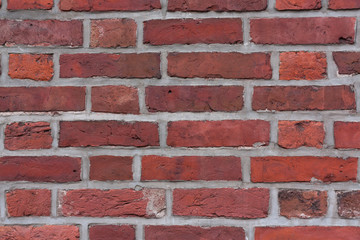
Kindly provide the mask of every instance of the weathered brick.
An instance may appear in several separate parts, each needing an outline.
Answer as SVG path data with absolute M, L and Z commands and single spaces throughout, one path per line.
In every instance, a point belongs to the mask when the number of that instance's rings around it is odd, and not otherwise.
M 105 19 L 101 20 L 91 20 L 91 35 L 90 46 L 94 48 L 97 47 L 111 48 L 120 47 L 132 47 L 136 46 L 136 36 L 137 26 L 136 22 L 132 19 Z
M 50 216 L 51 212 L 51 191 L 47 189 L 37 189 L 31 190 L 19 189 L 15 189 L 17 190 L 12 190 L 6 193 L 6 200 L 8 216 L 13 217 L 36 216 Z
M 48 10 L 52 9 L 53 5 L 53 0 L 8 0 L 7 3 L 7 9 L 10 10 L 22 10 L 33 9 Z
M 20 181 L 43 182 L 71 182 L 80 181 L 81 162 L 81 158 L 76 158 L 61 156 L 43 156 L 39 157 L 19 156 L 14 157 L 10 156 L 8 157 L 0 157 L 0 181 Z
M 360 1 L 356 0 L 329 0 L 329 9 L 335 10 L 339 10 L 356 9 L 360 9 Z
M 173 192 L 173 214 L 179 216 L 190 216 L 213 217 L 240 218 L 247 219 L 264 218 L 268 216 L 269 202 L 269 190 L 261 188 L 243 189 L 238 189 L 223 188 L 219 189 L 175 189 Z
M 288 190 L 281 190 L 278 195 L 279 201 L 280 211 L 280 215 L 289 218 L 301 218 L 305 219 L 325 216 L 327 212 L 327 192 L 323 191 L 305 190 L 292 189 Z
M 325 53 L 315 52 L 284 52 L 280 54 L 280 65 L 279 74 L 280 80 L 319 80 L 327 78 L 327 62 Z
M 81 111 L 85 110 L 85 87 L 0 87 L 0 97 L 3 101 L 0 101 L 0 112 L 15 112 L 19 111 L 30 112 L 38 112 L 61 111 Z
M 89 240 L 135 240 L 135 229 L 133 226 L 125 225 L 91 225 L 89 229 Z
M 322 5 L 321 0 L 276 0 L 276 9 L 279 10 L 316 10 L 321 9 Z
M 355 27 L 356 19 L 348 17 L 336 18 L 326 18 L 317 17 L 313 18 L 274 18 L 252 19 L 250 22 L 251 27 L 250 34 L 253 42 L 257 44 L 278 44 L 282 45 L 287 44 L 287 45 L 306 44 L 353 44 L 355 40 Z
M 205 112 L 226 111 L 224 112 L 240 111 L 243 107 L 243 86 L 150 86 L 146 88 L 146 104 L 149 112 Z
M 158 20 L 152 20 L 144 22 L 144 44 L 159 45 L 184 44 L 194 44 L 198 43 L 211 44 L 219 43 L 224 44 L 231 44 L 242 43 L 243 41 L 242 20 L 234 18 L 218 18 L 214 19 L 180 19 Z
M 154 156 L 144 156 L 142 159 L 142 167 L 141 178 L 143 181 L 156 180 L 181 181 L 185 181 L 204 180 L 208 181 L 215 180 L 230 180 L 237 181 L 242 179 L 241 168 L 241 159 L 236 157 L 215 157 L 193 156 L 170 157 Z
M 44 54 L 10 54 L 9 57 L 9 73 L 8 73 L 11 78 L 18 79 L 29 79 L 41 81 L 49 81 L 52 79 L 54 72 L 53 68 L 54 64 L 53 65 L 52 55 Z
M 132 165 L 132 157 L 112 156 L 95 156 L 90 158 L 90 180 L 106 181 L 119 180 L 133 180 Z
M 302 157 L 251 157 L 251 178 L 252 182 L 309 182 L 314 180 L 326 182 L 335 182 L 356 181 L 357 169 L 357 158 L 350 158 L 346 159 L 330 157 L 321 157 L 306 156 Z
M 9 150 L 32 149 L 47 149 L 51 148 L 53 139 L 52 140 L 50 123 L 46 122 L 16 122 L 10 124 L 6 126 L 5 133 L 5 137 L 4 144 L 5 148 Z
M 335 148 L 346 149 L 352 148 L 356 149 L 360 149 L 360 123 L 358 122 L 342 122 L 338 121 L 334 123 L 334 132 L 335 144 Z
M 230 12 L 237 11 L 235 12 L 257 11 L 261 11 L 267 9 L 267 0 L 229 0 L 225 1 L 221 0 L 209 0 L 205 1 L 191 0 L 168 0 L 168 11 L 178 11 L 189 12 L 187 11 L 204 12 L 212 11 L 221 12 Z
M 360 52 L 333 52 L 333 57 L 336 64 L 338 68 L 338 73 L 341 74 L 352 74 L 357 75 L 355 74 L 360 74 Z
M 356 219 L 360 218 L 360 191 L 338 191 L 337 193 L 338 213 L 341 218 Z
M 240 147 L 238 146 L 247 147 L 252 147 L 268 145 L 269 143 L 269 138 L 270 126 L 269 122 L 260 120 L 248 120 L 244 121 L 238 120 L 225 120 L 223 121 L 180 121 L 168 123 L 168 134 L 167 145 L 175 147 Z
M 255 228 L 255 240 L 278 240 L 282 239 L 301 240 L 305 239 L 310 240 L 324 239 L 329 240 L 354 240 L 360 238 L 360 227 L 332 227 L 310 226 L 298 226 L 296 227 L 259 227 Z
M 112 217 L 131 217 L 160 218 L 164 216 L 166 207 L 165 198 L 165 190 L 161 189 L 145 189 L 138 191 L 130 189 L 114 189 L 110 190 L 90 189 L 77 189 L 75 190 L 59 191 L 59 212 L 62 216 L 103 217 L 107 216 Z
M 19 21 L 15 20 L 4 20 L 0 20 L 0 32 L 2 33 L 0 36 L 0 45 L 10 46 L 21 45 L 46 46 L 70 46 L 74 47 L 83 45 L 83 32 L 82 21 L 76 20 L 69 21 L 49 20 L 23 20 Z
M 351 86 L 347 86 L 343 85 L 344 86 L 274 86 L 254 87 L 253 99 L 252 106 L 253 110 L 262 110 L 285 111 L 307 111 L 316 110 L 320 111 L 337 110 L 355 110 L 356 108 L 355 94 Z
M 200 240 L 204 239 L 209 240 L 245 240 L 245 233 L 243 229 L 239 227 L 208 227 L 186 226 L 145 226 L 145 240 L 162 240 L 166 239 L 179 240 Z
M 308 147 L 322 148 L 325 136 L 324 124 L 322 122 L 308 121 L 279 121 L 278 126 L 278 142 L 279 146 L 287 149 L 303 147 L 303 146 Z
M 255 53 L 247 54 L 231 52 L 233 53 L 226 53 L 214 52 L 212 53 L 201 52 L 197 53 L 170 53 L 168 56 L 168 75 L 174 77 L 189 78 L 193 78 L 197 77 L 202 78 L 216 78 L 239 79 L 272 79 L 272 69 L 270 63 L 270 54 L 264 53 Z
M 9 240 L 31 239 L 42 240 L 58 240 L 62 239 L 71 240 L 79 240 L 80 238 L 79 228 L 77 226 L 67 225 L 47 225 L 39 226 L 17 225 L 8 225 L 6 226 L 0 226 L 0 239 Z
M 106 54 L 102 53 L 96 54 L 85 54 L 64 54 L 60 56 L 60 77 L 65 78 L 79 77 L 80 78 L 98 77 L 127 78 L 161 78 L 160 67 L 160 54 L 156 53 L 126 54 Z
M 75 147 L 98 146 L 134 146 L 138 147 L 153 146 L 159 146 L 159 137 L 157 124 L 148 122 L 136 122 L 104 121 L 76 121 L 72 122 L 60 122 L 60 132 L 59 147 Z
M 146 11 L 156 9 L 160 9 L 161 7 L 160 0 L 135 0 L 137 1 L 129 0 L 90 0 L 92 1 L 86 0 L 60 0 L 60 4 L 59 6 L 62 11 Z
M 128 114 L 139 114 L 139 102 L 138 89 L 133 87 L 121 86 L 99 86 L 97 87 L 92 87 L 91 93 L 92 97 L 91 99 L 92 105 L 92 111 L 97 112 L 119 113 Z

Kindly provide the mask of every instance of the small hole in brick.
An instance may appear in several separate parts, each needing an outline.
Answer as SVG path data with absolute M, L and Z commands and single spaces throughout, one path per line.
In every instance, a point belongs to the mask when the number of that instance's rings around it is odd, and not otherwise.
M 168 93 L 172 93 L 172 90 L 169 90 Z

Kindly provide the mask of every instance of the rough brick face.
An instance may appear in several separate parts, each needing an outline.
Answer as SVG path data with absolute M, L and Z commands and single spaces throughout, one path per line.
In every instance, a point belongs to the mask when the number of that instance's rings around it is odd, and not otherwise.
M 258 11 L 265 10 L 267 6 L 267 0 L 227 0 L 229 1 L 215 0 L 202 1 L 194 0 L 168 0 L 168 11 L 179 11 L 188 12 L 192 11 L 199 12 L 206 12 L 210 11 L 223 12 L 230 12 L 234 11 L 239 12 L 254 11 Z
M 53 66 L 52 55 L 47 55 L 43 54 L 39 55 L 33 54 L 9 54 L 9 77 L 16 79 L 29 79 L 41 81 L 48 81 L 52 79 L 54 71 Z
M 233 227 L 206 227 L 180 226 L 145 226 L 145 240 L 161 240 L 165 239 L 182 240 L 187 239 L 200 240 L 204 239 L 211 240 L 245 240 L 245 234 L 243 228 Z
M 6 200 L 8 215 L 11 217 L 39 216 L 50 216 L 51 208 L 51 191 L 46 189 L 27 190 L 21 189 L 16 189 L 6 193 Z
M 322 7 L 321 0 L 276 0 L 276 9 L 279 10 L 317 10 L 321 8 Z
M 318 239 L 337 240 L 341 239 L 344 240 L 354 240 L 360 237 L 360 227 L 328 227 L 310 226 L 308 227 L 264 227 L 255 229 L 255 240 L 274 240 L 283 239 L 300 240 L 305 239 L 314 240 Z
M 165 190 L 159 189 L 144 189 L 140 191 L 136 191 L 131 189 L 108 190 L 90 189 L 77 190 L 59 191 L 59 202 L 60 200 L 59 211 L 62 216 L 103 217 L 107 216 L 112 217 L 129 217 L 133 216 L 149 218 L 159 218 L 164 216 L 166 207 L 165 204 Z
M 98 87 L 93 87 L 91 91 L 92 98 L 92 111 L 97 112 L 122 113 L 125 114 L 139 114 L 139 102 L 138 91 L 136 88 L 124 86 L 100 86 Z
M 175 189 L 173 195 L 173 211 L 174 215 L 183 216 L 221 217 L 230 218 L 240 218 L 247 219 L 264 218 L 268 216 L 269 200 L 269 190 L 260 188 L 246 189 L 234 189 L 224 188 L 222 189 Z
M 239 53 L 203 53 L 170 53 L 168 56 L 168 74 L 173 77 L 190 78 L 196 78 L 194 77 L 204 78 L 250 79 L 271 79 L 272 75 L 272 70 L 270 64 L 270 54 L 260 53 L 245 54 Z
M 186 19 L 156 20 L 146 21 L 144 24 L 144 44 L 159 45 L 184 44 L 194 44 L 198 43 L 211 44 L 218 43 L 229 44 L 242 43 L 243 39 L 242 24 L 242 19 L 202 19 L 198 20 Z
M 105 19 L 103 20 L 93 20 L 91 23 L 91 37 L 90 46 L 94 48 L 97 47 L 111 48 L 118 47 L 134 47 L 136 44 L 136 34 L 137 26 L 135 21 L 131 19 Z
M 142 159 L 142 172 L 141 177 L 143 181 L 150 180 L 186 181 L 203 180 L 211 181 L 212 180 L 235 180 L 233 181 L 241 180 L 241 159 L 234 157 L 177 157 L 145 156 Z
M 132 157 L 105 156 L 96 156 L 90 158 L 90 179 L 93 180 L 103 181 L 124 180 L 132 180 Z
M 355 28 L 356 18 L 268 18 L 266 19 L 252 19 L 250 22 L 251 28 L 250 33 L 252 40 L 255 44 L 277 44 L 282 45 L 305 44 L 353 44 L 355 37 Z M 340 28 L 337 26 L 343 26 Z
M 335 144 L 335 148 L 341 148 L 345 149 L 350 148 L 354 148 L 359 149 L 360 147 L 360 123 L 358 122 L 341 122 L 339 121 L 334 123 L 334 130 Z
M 360 9 L 360 2 L 357 0 L 329 0 L 329 9 L 335 10 L 339 10 L 356 9 Z
M 25 20 L 21 21 L 9 20 L 0 20 L 0 32 L 2 33 L 0 37 L 0 44 L 7 46 L 23 45 L 44 46 L 72 46 L 70 47 L 81 46 L 83 43 L 83 35 L 82 22 L 78 20 L 69 21 L 49 20 Z
M 327 62 L 325 53 L 311 52 L 284 52 L 280 54 L 280 65 L 279 74 L 280 80 L 318 80 L 326 78 L 327 72 Z
M 226 112 L 239 111 L 243 108 L 243 86 L 164 86 L 150 86 L 146 88 L 146 104 L 149 112 L 211 112 L 222 111 Z
M 33 9 L 48 10 L 52 9 L 53 5 L 53 0 L 8 0 L 7 3 L 7 9 L 10 10 L 22 10 Z
M 236 147 L 266 146 L 269 142 L 269 135 L 270 127 L 269 122 L 258 120 L 239 121 L 237 120 L 226 120 L 224 121 L 186 121 L 170 122 L 168 125 L 168 134 L 167 145 L 175 147 L 219 147 L 223 146 L 228 147 Z
M 139 147 L 152 146 L 158 146 L 159 144 L 158 128 L 156 124 L 148 122 L 137 122 L 133 123 L 112 121 L 96 121 L 92 122 L 88 121 L 78 121 L 74 122 L 60 122 L 60 134 L 59 147 L 75 147 L 98 146 L 135 146 Z
M 79 77 L 80 78 L 98 77 L 127 78 L 160 78 L 160 55 L 155 53 L 144 53 L 140 54 L 64 54 L 60 56 L 60 77 L 65 78 Z
M 308 147 L 322 148 L 325 136 L 324 126 L 322 122 L 308 121 L 279 121 L 278 126 L 278 146 L 288 149 L 303 147 L 303 146 Z
M 280 215 L 289 218 L 301 218 L 305 219 L 325 216 L 327 212 L 327 192 L 322 191 L 302 190 L 298 190 L 294 189 L 292 190 L 281 190 L 278 195 L 279 201 L 280 211 Z
M 161 8 L 160 0 L 138 0 L 134 2 L 133 0 L 91 0 L 93 1 L 85 0 L 60 0 L 60 9 L 64 11 L 143 11 L 157 9 Z
M 89 228 L 89 240 L 104 240 L 108 239 L 115 240 L 135 240 L 135 230 L 133 226 L 125 225 L 94 225 Z
M 4 142 L 5 148 L 10 150 L 31 149 L 47 149 L 51 148 L 53 139 L 52 140 L 51 132 L 50 123 L 46 122 L 16 122 L 6 126 L 5 133 L 5 138 Z
M 334 52 L 333 55 L 334 60 L 338 68 L 338 73 L 341 74 L 360 74 L 360 52 Z
M 81 160 L 80 158 L 64 157 L 59 156 L 25 157 L 16 157 L 11 156 L 7 157 L 0 157 L 0 181 L 19 181 L 42 182 L 57 182 L 61 183 L 66 182 L 73 182 L 80 181 L 80 174 Z
M 252 182 L 308 182 L 312 181 L 333 182 L 356 181 L 357 165 L 357 158 L 348 158 L 346 159 L 330 157 L 319 157 L 308 156 L 304 157 L 251 157 L 251 178 Z
M 268 87 L 255 87 L 254 89 L 252 106 L 253 110 L 262 110 L 285 111 L 302 111 L 317 110 L 321 111 L 334 110 L 354 110 L 356 107 L 355 94 L 351 86 L 270 86 Z
M 338 213 L 341 218 L 356 219 L 360 218 L 360 191 L 339 191 L 337 193 Z

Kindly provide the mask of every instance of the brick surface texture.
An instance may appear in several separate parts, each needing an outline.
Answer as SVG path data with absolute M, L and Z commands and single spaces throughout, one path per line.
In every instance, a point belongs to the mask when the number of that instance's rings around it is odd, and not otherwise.
M 360 240 L 360 196 L 360 0 L 0 0 L 0 240 L 310 240 Z

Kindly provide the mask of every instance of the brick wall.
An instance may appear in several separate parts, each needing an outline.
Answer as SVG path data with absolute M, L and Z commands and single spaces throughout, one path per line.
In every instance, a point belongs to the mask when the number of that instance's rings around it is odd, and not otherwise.
M 1 76 L 0 83 L 0 239 L 75 240 L 162 240 L 166 239 L 217 240 L 319 240 L 360 240 L 360 186 L 359 156 L 360 142 L 360 61 L 360 0 L 53 0 L 2 0 L 0 27 Z

